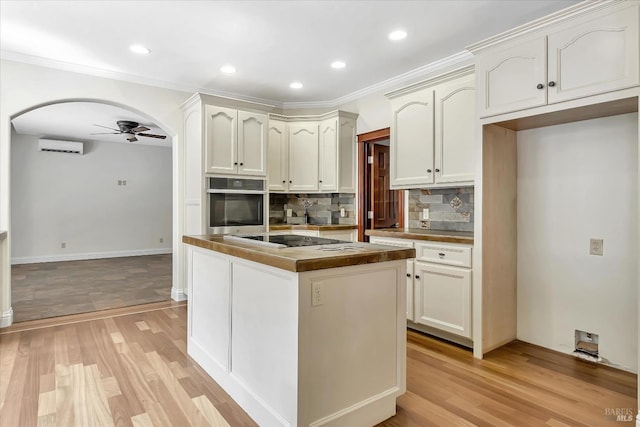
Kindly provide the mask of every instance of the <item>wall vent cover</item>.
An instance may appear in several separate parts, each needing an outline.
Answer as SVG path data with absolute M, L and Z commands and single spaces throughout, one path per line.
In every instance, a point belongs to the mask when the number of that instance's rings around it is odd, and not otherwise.
M 63 141 L 59 140 L 43 139 L 39 139 L 39 151 L 52 152 L 72 154 L 78 154 L 82 155 L 84 151 L 84 146 L 83 142 Z

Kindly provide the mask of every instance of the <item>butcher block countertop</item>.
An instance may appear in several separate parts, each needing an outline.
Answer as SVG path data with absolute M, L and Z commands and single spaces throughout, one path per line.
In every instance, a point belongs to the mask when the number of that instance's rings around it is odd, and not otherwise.
M 182 241 L 187 244 L 260 263 L 293 272 L 300 272 L 381 262 L 415 258 L 415 249 L 411 249 L 377 245 L 361 242 L 302 247 L 275 248 L 223 239 L 223 235 L 199 235 L 197 236 L 183 236 Z
M 407 239 L 416 240 L 434 241 L 439 242 L 451 243 L 474 244 L 474 237 L 473 232 L 445 231 L 441 231 L 420 229 L 411 229 L 387 228 L 385 229 L 380 229 L 366 230 L 365 234 L 369 236 Z
M 297 230 L 309 230 L 328 231 L 349 230 L 358 228 L 357 225 L 330 224 L 317 225 L 306 224 L 274 224 L 269 226 L 269 231 Z

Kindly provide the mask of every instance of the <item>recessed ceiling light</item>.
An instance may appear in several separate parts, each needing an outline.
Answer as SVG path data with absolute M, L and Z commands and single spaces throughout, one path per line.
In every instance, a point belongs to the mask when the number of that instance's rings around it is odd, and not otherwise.
M 130 50 L 135 53 L 142 54 L 148 54 L 152 51 L 150 49 L 142 45 L 132 45 L 131 47 L 130 45 Z
M 335 69 L 340 69 L 345 67 L 346 65 L 346 63 L 342 61 L 335 61 L 331 63 L 331 67 Z
M 227 74 L 232 74 L 236 72 L 237 70 L 234 66 L 230 65 L 225 65 L 220 68 L 220 70 L 221 72 Z
M 301 89 L 303 86 L 304 85 L 300 82 L 295 81 L 290 84 L 290 88 L 295 89 Z
M 389 33 L 388 37 L 389 39 L 394 41 L 401 40 L 407 37 L 407 33 L 405 31 L 401 30 L 397 30 L 390 33 Z

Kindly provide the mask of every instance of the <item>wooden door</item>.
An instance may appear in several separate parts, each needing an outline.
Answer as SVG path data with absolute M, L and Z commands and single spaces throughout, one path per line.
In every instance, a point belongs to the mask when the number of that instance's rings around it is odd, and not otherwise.
M 372 167 L 372 183 L 371 188 L 372 196 L 373 218 L 371 222 L 371 228 L 386 228 L 391 227 L 399 222 L 397 212 L 398 202 L 397 198 L 399 192 L 390 189 L 390 147 L 378 144 L 373 144 L 372 156 L 373 160 Z

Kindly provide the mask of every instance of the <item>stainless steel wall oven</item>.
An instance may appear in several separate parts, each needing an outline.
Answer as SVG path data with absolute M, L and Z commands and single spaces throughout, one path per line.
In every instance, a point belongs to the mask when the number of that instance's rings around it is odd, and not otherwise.
M 207 177 L 207 202 L 208 232 L 214 234 L 237 234 L 263 232 L 267 232 L 267 200 L 266 183 L 264 179 L 255 179 L 220 177 Z

